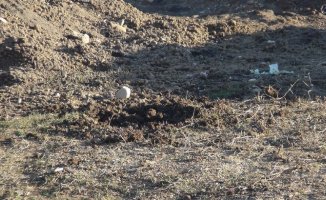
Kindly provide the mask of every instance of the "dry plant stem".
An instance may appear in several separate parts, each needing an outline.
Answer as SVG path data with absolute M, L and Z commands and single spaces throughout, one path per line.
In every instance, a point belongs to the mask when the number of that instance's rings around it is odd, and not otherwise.
M 292 90 L 295 85 L 301 80 L 299 79 L 298 79 L 292 84 L 291 85 L 289 89 L 288 89 L 282 97 L 277 98 L 277 100 L 279 100 L 284 99 L 289 92 L 294 92 Z

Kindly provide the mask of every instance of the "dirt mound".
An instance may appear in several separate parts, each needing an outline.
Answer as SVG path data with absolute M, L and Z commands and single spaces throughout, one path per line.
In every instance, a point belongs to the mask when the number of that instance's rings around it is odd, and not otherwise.
M 182 123 L 191 118 L 197 116 L 196 108 L 187 105 L 176 102 L 167 102 L 163 100 L 153 104 L 144 104 L 138 105 L 133 103 L 126 106 L 123 110 L 117 113 L 110 105 L 106 110 L 101 109 L 98 115 L 100 122 L 107 122 L 113 126 L 123 127 L 127 127 L 131 125 L 141 128 L 141 127 L 145 126 L 153 128 L 160 124 L 176 124 Z
M 55 131 L 61 130 L 64 135 L 68 135 L 79 138 L 93 138 L 93 142 L 100 143 L 109 143 L 113 142 L 126 141 L 130 142 L 135 141 L 141 141 L 145 138 L 149 138 L 154 142 L 171 142 L 171 138 L 166 135 L 168 130 L 188 125 L 197 121 L 201 116 L 200 111 L 203 108 L 198 107 L 199 104 L 192 100 L 185 99 L 175 96 L 165 96 L 159 95 L 153 96 L 148 94 L 132 100 L 122 101 L 111 100 L 113 101 L 97 102 L 91 102 L 81 106 L 76 109 L 82 113 L 76 121 L 66 122 L 68 121 L 56 125 Z M 59 106 L 57 110 L 52 110 L 52 112 L 60 113 L 60 115 L 64 115 L 68 112 L 74 112 L 77 110 L 66 109 L 66 113 L 62 113 L 63 109 Z M 76 132 L 81 126 L 85 127 L 89 127 L 89 129 L 83 130 L 84 134 L 79 133 L 76 135 L 73 130 L 77 127 Z M 164 140 L 160 137 L 164 135 Z M 108 131 L 111 133 L 107 136 Z

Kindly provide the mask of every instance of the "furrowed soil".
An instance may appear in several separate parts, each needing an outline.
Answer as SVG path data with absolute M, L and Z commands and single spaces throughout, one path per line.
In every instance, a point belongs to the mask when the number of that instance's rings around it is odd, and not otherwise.
M 229 199 L 323 199 L 326 195 L 326 15 L 325 1 L 239 0 L 226 1 L 216 0 L 124 0 L 39 0 L 0 0 L 0 199 Z M 123 86 L 131 87 L 131 97 L 127 99 L 116 99 L 115 92 Z M 280 73 L 269 74 L 270 64 L 278 64 Z

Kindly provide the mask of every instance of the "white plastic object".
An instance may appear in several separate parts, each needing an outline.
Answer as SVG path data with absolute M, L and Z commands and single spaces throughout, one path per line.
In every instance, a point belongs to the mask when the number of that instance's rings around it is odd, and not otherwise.
M 278 64 L 273 64 L 269 65 L 270 70 L 269 68 L 269 74 L 279 74 Z

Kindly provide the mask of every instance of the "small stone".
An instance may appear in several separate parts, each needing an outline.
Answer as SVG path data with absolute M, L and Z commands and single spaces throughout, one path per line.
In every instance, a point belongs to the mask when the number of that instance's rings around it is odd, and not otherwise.
M 127 31 L 127 27 L 125 26 L 123 26 L 117 23 L 111 22 L 111 27 L 115 30 L 122 33 L 126 33 Z
M 84 44 L 88 44 L 90 42 L 90 38 L 89 35 L 85 34 L 81 37 L 81 39 Z
M 1 17 L 0 16 L 0 21 L 5 24 L 9 23 L 8 22 L 7 20 Z
M 121 99 L 125 99 L 129 98 L 131 93 L 131 89 L 125 86 L 123 86 L 116 94 L 116 98 Z
M 65 169 L 63 167 L 59 167 L 55 169 L 54 172 L 59 173 L 57 172 L 61 172 Z
M 147 111 L 147 118 L 150 118 L 148 119 L 155 117 L 156 117 L 157 113 L 157 111 L 155 109 L 151 108 Z
M 56 93 L 55 96 L 55 97 L 60 98 L 61 96 L 61 94 L 60 93 Z
M 232 26 L 236 26 L 237 24 L 238 23 L 234 20 L 230 20 L 229 24 Z
M 122 19 L 120 22 L 120 26 L 123 26 L 125 22 L 125 19 Z

